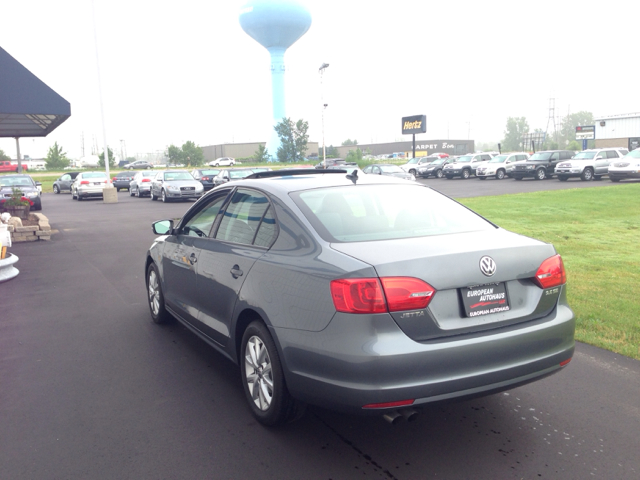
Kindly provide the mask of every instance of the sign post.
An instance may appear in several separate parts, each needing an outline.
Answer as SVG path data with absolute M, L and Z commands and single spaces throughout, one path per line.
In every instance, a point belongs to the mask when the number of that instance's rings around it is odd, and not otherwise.
M 416 133 L 426 133 L 426 115 L 413 115 L 415 116 L 402 117 L 402 134 L 413 134 L 413 158 L 415 158 L 416 145 L 415 138 Z
M 582 140 L 582 149 L 585 150 L 587 149 L 587 140 L 595 140 L 595 125 L 590 125 L 588 126 L 576 126 L 576 140 Z

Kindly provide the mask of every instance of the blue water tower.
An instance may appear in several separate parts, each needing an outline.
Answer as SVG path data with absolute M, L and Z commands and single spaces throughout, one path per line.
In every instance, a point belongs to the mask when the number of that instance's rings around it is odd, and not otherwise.
M 280 140 L 273 127 L 286 116 L 285 105 L 284 77 L 285 71 L 284 57 L 285 51 L 307 32 L 311 25 L 311 15 L 307 8 L 297 1 L 293 0 L 253 0 L 245 3 L 240 9 L 239 22 L 244 31 L 255 40 L 267 49 L 271 57 L 273 123 L 270 136 L 266 146 L 272 159 L 277 158 L 277 151 L 280 145 Z

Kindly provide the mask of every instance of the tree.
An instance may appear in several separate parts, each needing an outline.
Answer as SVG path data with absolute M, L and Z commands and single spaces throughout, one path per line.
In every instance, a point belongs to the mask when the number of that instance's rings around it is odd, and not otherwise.
M 354 146 L 358 144 L 357 140 L 354 139 L 353 141 L 350 139 L 348 139 L 342 142 L 342 146 Z
M 108 148 L 109 164 L 110 168 L 116 167 L 115 166 L 115 157 L 113 152 L 111 148 L 109 146 Z M 106 167 L 105 166 L 104 153 L 104 149 L 103 151 L 99 156 L 98 166 L 102 168 Z
M 269 161 L 269 155 L 268 150 L 265 146 L 261 144 L 258 148 L 254 154 L 253 159 L 256 163 L 265 163 Z
M 12 159 L 1 149 L 0 150 L 0 161 L 7 161 Z
M 61 170 L 68 166 L 70 162 L 66 155 L 61 146 L 57 145 L 57 141 L 49 148 L 48 153 L 45 159 L 46 165 L 47 170 Z
M 202 149 L 198 146 L 192 141 L 187 141 L 182 147 L 182 154 L 183 162 L 188 166 L 201 166 L 204 162 L 204 155 Z
M 523 149 L 522 140 L 524 134 L 529 132 L 529 126 L 525 117 L 509 117 L 507 120 L 505 135 L 504 139 L 502 141 L 502 150 L 506 152 L 513 151 L 520 151 Z
M 337 158 L 338 156 L 338 152 L 337 148 L 332 145 L 331 145 L 327 147 L 326 148 L 326 157 L 329 158 Z
M 165 156 L 169 159 L 169 163 L 176 164 L 182 164 L 182 157 L 183 153 L 180 148 L 172 144 L 168 147 L 166 153 L 165 151 Z
M 355 150 L 350 150 L 347 155 L 345 160 L 348 162 L 353 162 L 357 163 L 363 160 L 363 154 L 362 149 L 358 148 Z
M 303 161 L 307 150 L 308 136 L 308 122 L 301 119 L 294 124 L 290 118 L 283 118 L 281 122 L 274 127 L 280 139 L 281 144 L 277 151 L 277 155 L 278 161 L 293 163 Z

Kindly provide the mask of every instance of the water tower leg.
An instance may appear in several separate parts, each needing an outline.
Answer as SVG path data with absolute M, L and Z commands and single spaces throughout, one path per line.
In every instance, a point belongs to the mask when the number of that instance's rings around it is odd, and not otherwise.
M 273 127 L 274 127 L 286 117 L 285 106 L 285 94 L 284 79 L 285 71 L 284 56 L 286 49 L 280 48 L 273 48 L 269 50 L 271 57 L 272 100 L 273 112 Z M 273 160 L 277 160 L 277 151 L 280 146 L 280 140 L 274 129 L 272 129 L 267 145 L 268 152 Z

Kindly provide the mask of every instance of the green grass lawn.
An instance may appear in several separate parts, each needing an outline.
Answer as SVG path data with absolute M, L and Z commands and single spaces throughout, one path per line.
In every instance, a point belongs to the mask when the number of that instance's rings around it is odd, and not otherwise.
M 576 340 L 600 347 L 640 360 L 640 183 L 606 187 L 549 191 L 490 197 L 464 198 L 459 201 L 503 228 L 551 243 L 562 256 L 568 276 L 568 300 L 577 317 Z

